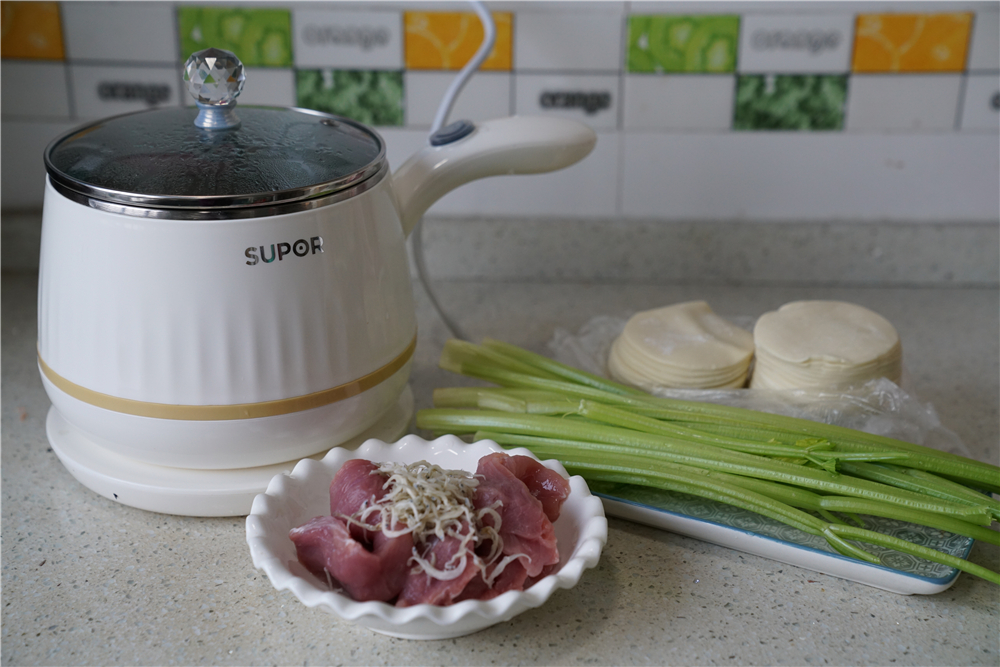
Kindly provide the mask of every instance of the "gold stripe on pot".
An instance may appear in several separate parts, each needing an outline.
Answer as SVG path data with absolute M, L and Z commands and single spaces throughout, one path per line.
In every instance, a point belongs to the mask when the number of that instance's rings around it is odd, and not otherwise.
M 102 408 L 121 413 L 152 418 L 197 421 L 251 419 L 292 413 L 320 407 L 353 397 L 383 382 L 402 368 L 412 357 L 416 344 L 416 335 L 401 354 L 382 367 L 358 379 L 321 391 L 285 399 L 253 403 L 225 405 L 178 405 L 146 402 L 117 397 L 85 388 L 59 375 L 48 366 L 39 353 L 38 362 L 41 370 L 47 379 L 63 392 L 80 401 Z

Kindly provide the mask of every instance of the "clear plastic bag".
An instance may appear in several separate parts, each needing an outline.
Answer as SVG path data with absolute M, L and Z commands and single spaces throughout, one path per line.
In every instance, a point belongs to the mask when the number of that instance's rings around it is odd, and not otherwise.
M 846 391 L 738 389 L 698 390 L 657 387 L 647 388 L 652 394 L 672 398 L 721 404 L 833 424 L 915 443 L 971 458 L 968 449 L 956 434 L 942 426 L 932 405 L 923 403 L 890 380 L 880 378 Z M 556 330 L 549 345 L 555 359 L 561 362 L 604 377 L 609 377 L 606 364 L 611 345 L 623 330 L 629 316 L 604 316 L 594 317 L 575 333 L 562 329 Z M 755 320 L 751 317 L 726 317 L 729 321 L 750 330 Z

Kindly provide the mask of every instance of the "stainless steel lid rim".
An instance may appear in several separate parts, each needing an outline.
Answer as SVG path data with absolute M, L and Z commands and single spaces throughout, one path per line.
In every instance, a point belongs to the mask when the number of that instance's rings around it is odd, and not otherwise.
M 382 182 L 389 173 L 388 162 L 384 158 L 364 179 L 338 190 L 318 193 L 308 198 L 252 204 L 247 203 L 201 208 L 171 207 L 150 207 L 131 204 L 94 197 L 71 187 L 49 174 L 49 181 L 56 192 L 73 202 L 104 212 L 150 219 L 203 221 L 224 220 L 270 217 L 310 210 L 339 203 L 369 191 Z
M 294 184 L 271 185 L 275 189 L 259 188 L 222 194 L 185 194 L 181 192 L 150 192 L 110 187 L 68 173 L 75 165 L 66 162 L 66 150 L 82 139 L 89 141 L 106 130 L 106 126 L 132 124 L 155 113 L 166 114 L 175 125 L 179 114 L 191 116 L 179 124 L 201 142 L 201 137 L 209 143 L 228 134 L 227 129 L 218 134 L 195 128 L 189 121 L 198 113 L 196 108 L 167 108 L 122 114 L 73 128 L 50 142 L 43 154 L 45 167 L 51 181 L 64 193 L 75 193 L 74 200 L 87 199 L 149 209 L 230 210 L 305 201 L 349 190 L 388 168 L 384 140 L 375 130 L 348 118 L 309 109 L 246 105 L 240 107 L 242 114 L 279 114 L 286 117 L 318 120 L 318 124 L 332 129 L 338 136 L 363 135 L 373 151 L 346 172 L 324 174 L 316 180 L 299 181 Z M 85 150 L 86 163 L 102 162 L 123 148 L 119 145 L 116 150 L 99 139 L 96 144 Z M 139 159 L 142 165 L 163 164 L 164 155 L 157 155 L 154 148 L 152 153 L 120 152 L 114 159 Z M 288 146 L 276 149 L 291 166 L 297 154 L 288 154 Z M 256 136 L 257 145 L 248 147 L 251 151 L 274 145 Z M 183 162 L 180 154 L 171 154 L 168 159 L 178 166 Z M 216 163 L 211 161 L 201 165 L 211 170 L 205 175 L 210 177 Z M 230 135 L 248 137 L 254 133 L 246 128 L 241 135 Z M 270 124 L 263 120 L 256 122 L 256 127 L 266 127 Z M 238 148 L 232 158 L 244 161 Z M 220 152 L 218 165 L 228 166 Z M 140 217 L 152 217 L 139 212 Z M 119 169 L 118 174 L 130 171 Z M 319 150 L 330 151 L 328 146 Z M 228 176 L 225 182 L 233 182 Z
M 141 195 L 94 186 L 51 169 L 47 172 L 55 188 L 63 194 L 81 203 L 92 201 L 150 210 L 203 211 L 235 212 L 245 208 L 268 207 L 276 208 L 281 206 L 340 194 L 349 191 L 356 194 L 365 190 L 354 190 L 360 185 L 377 176 L 381 178 L 387 170 L 387 162 L 384 156 L 381 160 L 340 180 L 292 190 L 277 192 L 260 192 L 234 196 L 211 196 L 207 195 L 191 196 Z
M 362 377 L 340 385 L 309 394 L 282 399 L 253 403 L 226 405 L 178 405 L 148 402 L 118 397 L 88 389 L 61 376 L 46 363 L 39 352 L 38 363 L 42 374 L 54 385 L 71 397 L 94 406 L 125 414 L 162 419 L 197 421 L 217 421 L 251 419 L 288 414 L 308 410 L 348 399 L 380 384 L 392 376 L 409 362 L 415 350 L 417 338 L 415 334 L 407 348 L 386 364 Z

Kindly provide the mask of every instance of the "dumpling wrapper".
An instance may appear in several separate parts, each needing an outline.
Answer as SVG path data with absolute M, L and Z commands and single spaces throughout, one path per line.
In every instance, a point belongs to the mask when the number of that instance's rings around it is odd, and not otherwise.
M 705 388 L 742 385 L 754 350 L 752 334 L 716 315 L 705 301 L 693 301 L 637 313 L 627 323 L 621 335 L 614 344 L 608 370 L 620 381 L 640 386 L 654 384 L 670 387 Z
M 832 388 L 858 384 L 883 375 L 896 383 L 900 380 L 902 351 L 898 334 L 890 322 L 877 313 L 856 304 L 833 301 L 800 301 L 789 303 L 760 317 L 755 325 L 753 337 L 758 352 L 751 388 Z
M 630 377 L 637 381 L 641 380 L 650 385 L 663 384 L 666 379 L 670 380 L 673 386 L 684 387 L 718 387 L 745 381 L 749 364 L 739 364 L 726 369 L 685 369 L 674 366 L 652 364 L 644 355 L 627 352 L 623 339 L 617 339 L 611 348 L 608 360 L 608 368 L 612 375 L 619 378 Z

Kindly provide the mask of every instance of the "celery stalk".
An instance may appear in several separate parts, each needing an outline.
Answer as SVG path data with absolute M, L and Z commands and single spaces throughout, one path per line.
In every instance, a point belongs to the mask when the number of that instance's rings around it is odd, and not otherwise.
M 808 520 L 800 513 L 793 512 L 794 505 L 774 498 L 774 489 L 744 487 L 730 475 L 721 475 L 680 465 L 652 463 L 626 455 L 617 455 L 609 461 L 584 449 L 561 446 L 541 438 L 511 438 L 505 435 L 480 432 L 476 439 L 502 439 L 509 443 L 527 447 L 540 458 L 557 458 L 573 474 L 580 474 L 588 479 L 641 485 L 675 491 L 722 502 L 758 513 L 814 535 L 822 535 L 836 551 L 877 564 L 877 558 L 837 539 L 845 537 L 883 546 L 975 574 L 995 583 L 1000 583 L 1000 575 L 964 560 L 897 538 L 877 539 L 881 534 L 865 529 L 854 528 L 852 532 L 832 529 L 838 523 L 824 524 L 818 519 Z M 889 516 L 918 523 L 925 513 L 905 510 L 901 513 L 886 512 L 875 503 L 853 499 L 826 499 L 818 496 L 819 505 L 832 500 L 829 505 L 848 511 L 852 509 L 877 516 Z M 978 527 L 961 521 L 939 522 L 939 517 L 931 516 L 933 522 L 947 524 L 941 529 L 963 534 L 965 530 L 972 532 Z M 806 504 L 811 503 L 807 495 L 794 493 L 783 498 Z M 987 529 L 980 528 L 984 532 L 993 533 Z
M 887 502 L 988 523 L 989 519 L 985 509 L 945 501 L 902 490 L 875 482 L 844 476 L 751 454 L 718 448 L 710 448 L 664 437 L 595 423 L 538 415 L 514 414 L 482 410 L 461 410 L 429 409 L 418 412 L 416 426 L 432 431 L 464 434 L 482 430 L 548 437 L 560 437 L 586 445 L 588 449 L 627 454 L 639 451 L 649 456 L 701 468 L 738 474 L 837 493 Z
M 869 447 L 907 452 L 912 455 L 909 466 L 978 483 L 988 490 L 1000 492 L 1000 469 L 994 466 L 907 442 L 823 423 L 735 407 L 634 394 L 626 395 L 568 381 L 552 380 L 552 369 L 561 367 L 568 376 L 576 370 L 552 360 L 547 360 L 546 367 L 538 371 L 536 375 L 478 363 L 461 364 L 460 373 L 509 387 L 543 389 L 559 392 L 575 398 L 586 398 L 616 405 L 629 405 L 641 408 L 663 408 L 683 418 L 700 420 L 707 417 L 729 425 L 748 425 L 752 428 L 764 428 L 802 436 L 828 439 L 851 451 Z M 521 362 L 532 359 L 532 354 L 526 352 Z
M 882 546 L 949 566 L 969 573 L 996 584 L 1000 585 L 1000 574 L 960 558 L 890 536 L 876 532 L 851 526 L 837 525 L 830 525 L 829 530 L 845 538 Z
M 655 397 L 499 341 L 488 340 L 481 345 L 449 340 L 442 355 L 441 367 L 499 386 L 439 389 L 433 394 L 436 408 L 417 412 L 417 427 L 437 432 L 491 438 L 505 446 L 526 446 L 540 456 L 557 458 L 589 479 L 605 479 L 680 491 L 745 508 L 826 539 L 831 548 L 845 555 L 874 563 L 877 559 L 848 540 L 884 546 L 948 565 L 1000 584 L 1000 574 L 939 552 L 865 529 L 858 514 L 898 519 L 1000 545 L 1000 533 L 988 529 L 1000 515 L 1000 502 L 967 486 L 1000 493 L 1000 468 L 914 444 L 827 424 L 727 406 Z M 850 516 L 859 526 L 848 526 L 837 514 Z

